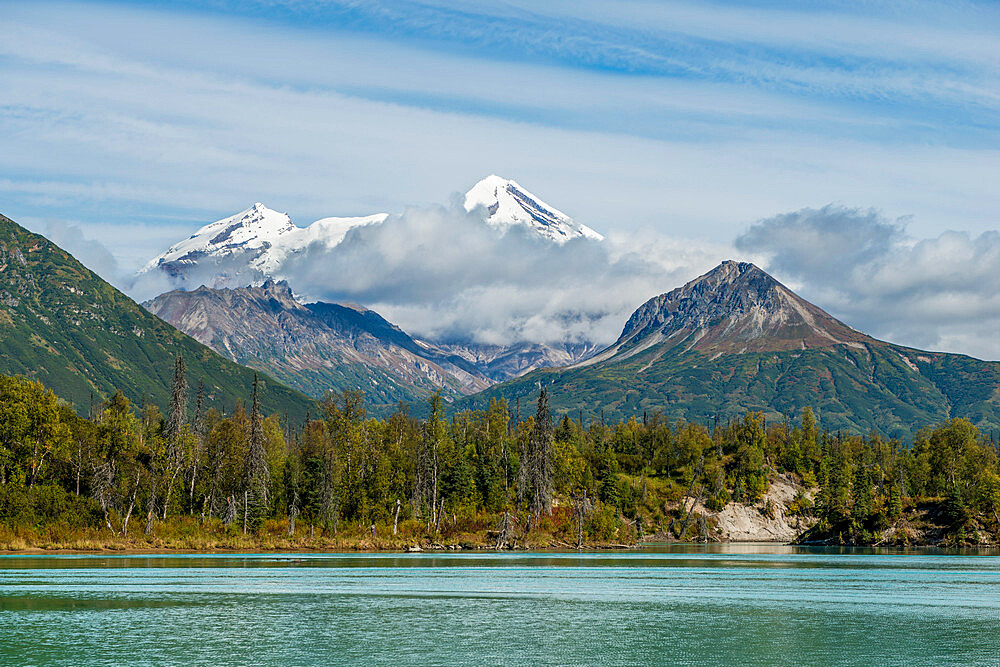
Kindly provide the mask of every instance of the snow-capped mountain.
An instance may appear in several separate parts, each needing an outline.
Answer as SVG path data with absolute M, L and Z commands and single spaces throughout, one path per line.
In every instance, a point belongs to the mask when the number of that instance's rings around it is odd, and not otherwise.
M 175 244 L 148 262 L 137 274 L 133 287 L 140 298 L 162 292 L 165 277 L 170 288 L 193 289 L 203 284 L 213 287 L 231 287 L 262 283 L 269 278 L 282 278 L 280 267 L 290 256 L 318 242 L 328 249 L 337 246 L 352 228 L 383 223 L 389 215 L 384 213 L 360 217 L 331 217 L 320 219 L 305 227 L 297 227 L 286 214 L 271 210 L 259 202 L 244 211 L 204 226 L 188 238 Z M 514 226 L 524 226 L 545 240 L 560 244 L 575 238 L 603 240 L 603 236 L 592 229 L 577 222 L 524 189 L 514 181 L 491 175 L 475 184 L 465 195 L 464 206 L 467 211 L 482 210 L 485 223 L 502 231 Z M 138 287 L 148 282 L 155 291 Z
M 341 242 L 349 230 L 355 227 L 382 223 L 388 214 L 378 214 L 362 217 L 331 217 L 318 220 L 303 229 L 294 225 L 287 214 L 277 212 L 258 202 L 251 207 L 237 214 L 202 227 L 188 238 L 175 244 L 146 264 L 139 272 L 139 279 L 159 270 L 183 286 L 197 275 L 207 284 L 214 286 L 260 282 L 273 275 L 290 254 L 301 251 L 312 243 L 321 242 L 327 247 L 333 247 Z
M 559 243 L 563 243 L 571 239 L 583 237 L 595 240 L 603 240 L 603 236 L 589 227 L 576 222 L 564 213 L 546 203 L 520 186 L 517 182 L 491 174 L 474 185 L 465 195 L 464 206 L 467 211 L 471 211 L 478 207 L 483 207 L 489 216 L 485 220 L 494 227 L 504 228 L 516 225 L 524 225 L 544 238 Z

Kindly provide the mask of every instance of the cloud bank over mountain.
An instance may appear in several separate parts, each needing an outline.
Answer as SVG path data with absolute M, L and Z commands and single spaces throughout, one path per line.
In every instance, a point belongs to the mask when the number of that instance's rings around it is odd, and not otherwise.
M 640 244 L 635 237 L 605 239 L 574 238 L 559 245 L 537 237 L 524 227 L 497 229 L 483 224 L 483 209 L 467 212 L 457 200 L 448 206 L 411 208 L 381 224 L 351 229 L 341 243 L 331 248 L 320 242 L 288 257 L 275 273 L 288 280 L 297 293 L 311 299 L 361 302 L 415 334 L 443 341 L 472 341 L 484 343 L 590 341 L 609 342 L 615 339 L 629 313 L 647 297 L 686 279 L 690 272 L 710 267 L 725 250 L 704 245 L 694 245 L 653 235 Z
M 859 329 L 889 340 L 919 347 L 966 353 L 988 359 L 1000 359 L 1000 271 L 1000 234 L 992 230 L 977 235 L 950 230 L 930 238 L 917 239 L 908 234 L 903 220 L 891 221 L 878 212 L 831 205 L 818 209 L 807 208 L 758 221 L 733 242 L 739 251 L 765 258 L 769 270 L 808 298 Z
M 727 258 L 753 260 L 805 297 L 861 331 L 905 345 L 1000 360 L 1000 245 L 1000 234 L 948 231 L 923 240 L 909 233 L 906 220 L 891 220 L 876 210 L 830 205 L 779 214 L 753 223 L 730 243 L 713 244 L 651 232 L 610 234 L 603 242 L 580 237 L 559 245 L 545 241 L 526 228 L 497 228 L 483 224 L 484 210 L 465 211 L 458 194 L 449 206 L 413 207 L 381 224 L 351 229 L 338 246 L 315 243 L 289 256 L 277 270 L 304 300 L 353 301 L 372 308 L 414 335 L 435 339 L 497 343 L 527 340 L 613 342 L 631 311 L 648 298 L 675 288 Z M 124 284 L 110 252 L 75 226 L 50 222 L 44 232 L 106 278 Z M 241 284 L 263 281 L 265 274 L 247 270 L 247 259 L 238 255 L 201 262 L 188 276 L 187 289 L 229 273 Z M 153 272 L 128 288 L 129 294 L 144 300 L 178 286 L 164 274 Z

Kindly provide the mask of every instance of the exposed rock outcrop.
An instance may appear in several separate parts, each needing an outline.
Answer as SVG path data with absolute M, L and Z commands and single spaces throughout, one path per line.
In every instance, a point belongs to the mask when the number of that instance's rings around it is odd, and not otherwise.
M 803 487 L 795 482 L 790 476 L 778 474 L 773 480 L 760 505 L 753 506 L 732 502 L 728 503 L 720 512 L 712 512 L 701 505 L 696 506 L 695 511 L 706 514 L 707 518 L 714 523 L 720 540 L 734 542 L 793 542 L 816 521 L 811 518 L 790 515 L 789 507 L 800 491 L 804 491 Z

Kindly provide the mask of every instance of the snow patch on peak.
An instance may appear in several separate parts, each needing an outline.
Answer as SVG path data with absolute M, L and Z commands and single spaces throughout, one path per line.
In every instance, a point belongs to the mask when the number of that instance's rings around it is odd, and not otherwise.
M 487 212 L 486 223 L 501 229 L 516 225 L 526 226 L 542 237 L 558 243 L 563 243 L 574 238 L 586 238 L 603 241 L 603 236 L 589 227 L 576 222 L 566 214 L 543 201 L 525 189 L 515 181 L 492 174 L 475 184 L 465 195 L 464 207 L 467 212 L 482 206 Z
M 389 216 L 384 213 L 359 217 L 325 217 L 305 227 L 295 226 L 287 214 L 269 208 L 259 201 L 239 213 L 203 226 L 189 237 L 173 245 L 147 263 L 133 279 L 133 289 L 163 288 L 158 274 L 166 276 L 171 287 L 195 286 L 205 282 L 211 288 L 241 287 L 250 284 L 259 285 L 269 277 L 281 278 L 281 268 L 295 254 L 304 253 L 311 247 L 329 250 L 341 244 L 354 228 L 382 224 Z M 603 241 L 603 236 L 541 200 L 514 181 L 494 174 L 478 182 L 465 196 L 464 207 L 468 212 L 483 207 L 487 224 L 503 231 L 515 225 L 526 227 L 542 238 L 560 244 L 579 238 Z
M 260 202 L 255 202 L 251 207 L 231 216 L 203 226 L 188 238 L 172 246 L 148 263 L 141 271 L 145 272 L 151 270 L 164 263 L 191 260 L 200 255 L 228 255 L 236 251 L 257 250 L 273 245 L 281 237 L 298 229 L 291 221 L 288 215 L 268 208 Z
M 251 207 L 231 216 L 203 226 L 188 238 L 172 246 L 146 264 L 138 275 L 161 269 L 171 276 L 183 278 L 187 271 L 205 260 L 217 262 L 233 260 L 236 267 L 242 262 L 251 275 L 273 276 L 288 255 L 303 250 L 313 243 L 320 243 L 328 249 L 338 245 L 352 228 L 381 223 L 387 218 L 387 213 L 360 217 L 335 217 L 323 218 L 304 228 L 295 226 L 287 214 L 275 211 L 256 201 Z M 244 286 L 246 276 L 238 269 L 235 276 L 223 271 L 212 284 L 212 287 Z

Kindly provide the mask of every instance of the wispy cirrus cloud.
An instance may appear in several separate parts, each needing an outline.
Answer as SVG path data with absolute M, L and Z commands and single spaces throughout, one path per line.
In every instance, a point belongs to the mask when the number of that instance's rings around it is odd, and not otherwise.
M 345 25 L 333 32 L 305 31 L 248 20 L 102 6 L 59 6 L 46 13 L 44 4 L 14 11 L 10 5 L 0 78 L 7 104 L 0 113 L 4 149 L 0 163 L 10 201 L 24 208 L 104 223 L 173 215 L 178 223 L 219 217 L 260 198 L 304 218 L 399 209 L 407 203 L 439 201 L 493 170 L 525 180 L 583 220 L 603 229 L 657 224 L 673 231 L 731 232 L 746 219 L 817 201 L 853 200 L 929 220 L 952 217 L 973 228 L 983 225 L 992 202 L 987 184 L 968 171 L 998 163 L 997 153 L 982 136 L 991 126 L 910 118 L 913 112 L 872 111 L 828 102 L 820 95 L 789 96 L 746 81 L 644 74 L 627 76 L 540 59 L 503 62 L 485 51 L 473 54 L 392 41 Z M 109 208 L 107 194 L 114 191 L 134 193 Z M 957 126 L 972 134 L 945 141 Z
M 637 229 L 651 229 L 668 257 L 682 246 L 715 248 L 743 232 L 748 221 L 832 203 L 882 211 L 875 223 L 830 214 L 828 224 L 873 234 L 883 222 L 910 216 L 903 240 L 894 235 L 872 251 L 892 258 L 925 240 L 941 253 L 952 237 L 988 247 L 1000 199 L 993 174 L 1000 173 L 1000 23 L 996 6 L 986 3 L 839 3 L 828 5 L 662 2 L 318 2 L 157 2 L 85 3 L 8 2 L 0 5 L 0 189 L 6 214 L 42 229 L 45 221 L 73 221 L 85 237 L 103 241 L 127 272 L 203 223 L 229 215 L 256 200 L 289 212 L 301 225 L 322 216 L 364 214 L 444 201 L 490 172 L 512 177 L 594 229 L 637 243 Z M 860 327 L 932 341 L 891 326 L 902 316 L 885 309 L 850 310 L 850 298 L 816 300 Z M 804 252 L 809 238 L 798 237 L 799 259 L 815 287 L 818 267 Z M 989 301 L 968 299 L 989 322 Z M 640 302 L 658 279 L 628 296 Z M 891 285 L 892 271 L 867 274 Z M 862 280 L 843 293 L 862 294 Z

